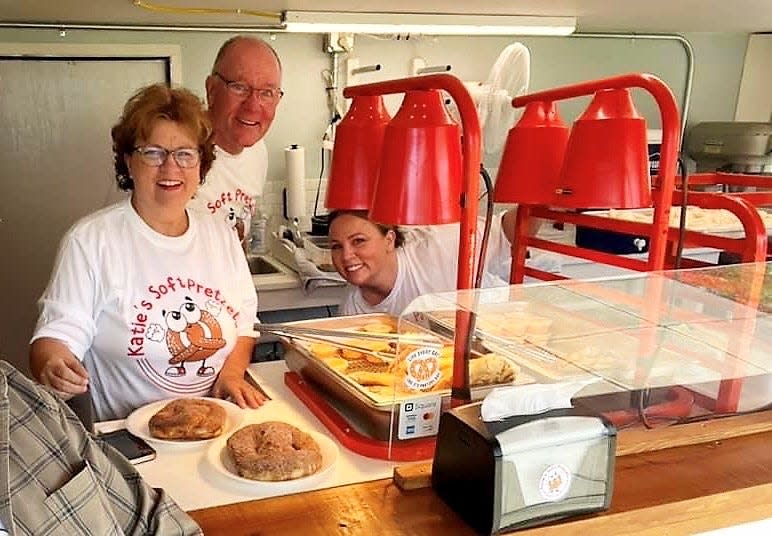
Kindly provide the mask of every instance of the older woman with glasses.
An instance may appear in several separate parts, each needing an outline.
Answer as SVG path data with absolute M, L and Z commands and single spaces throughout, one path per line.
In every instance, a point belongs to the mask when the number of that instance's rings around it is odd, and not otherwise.
M 115 175 L 119 188 L 131 192 L 130 198 L 79 220 L 64 236 L 50 282 L 40 301 L 41 311 L 31 345 L 31 368 L 35 378 L 68 396 L 91 390 L 97 420 L 123 418 L 139 406 L 161 399 L 208 395 L 230 398 L 241 406 L 258 407 L 265 398 L 243 379 L 255 341 L 253 327 L 256 316 L 257 300 L 251 276 L 236 237 L 223 222 L 185 209 L 214 161 L 211 122 L 200 100 L 187 90 L 155 85 L 142 89 L 129 100 L 118 123 L 112 129 Z

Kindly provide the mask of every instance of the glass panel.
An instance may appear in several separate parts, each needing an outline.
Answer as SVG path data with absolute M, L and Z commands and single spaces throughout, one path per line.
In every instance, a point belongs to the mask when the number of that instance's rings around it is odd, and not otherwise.
M 642 422 L 646 425 L 679 422 L 768 407 L 772 402 L 772 318 L 766 311 L 772 286 L 772 264 L 758 264 L 656 273 L 637 273 L 613 279 L 585 281 L 570 280 L 422 296 L 413 302 L 399 321 L 420 323 L 426 330 L 463 342 L 466 337 L 456 327 L 474 325 L 471 349 L 479 355 L 494 354 L 512 364 L 514 380 L 508 384 L 529 383 L 553 384 L 578 381 L 586 385 L 574 396 L 574 404 L 605 415 L 620 427 Z M 453 367 L 446 357 L 445 367 Z

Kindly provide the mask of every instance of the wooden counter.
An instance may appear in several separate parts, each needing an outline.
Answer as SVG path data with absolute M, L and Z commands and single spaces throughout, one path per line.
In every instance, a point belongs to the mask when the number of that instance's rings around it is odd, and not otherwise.
M 602 534 L 687 534 L 772 517 L 772 431 L 710 442 L 617 457 L 611 511 L 521 532 L 527 535 L 577 534 L 595 535 Z M 475 533 L 428 488 L 402 492 L 388 479 L 294 495 L 192 511 L 191 515 L 202 527 L 206 535 L 328 536 L 333 534 L 390 535 L 470 535 Z

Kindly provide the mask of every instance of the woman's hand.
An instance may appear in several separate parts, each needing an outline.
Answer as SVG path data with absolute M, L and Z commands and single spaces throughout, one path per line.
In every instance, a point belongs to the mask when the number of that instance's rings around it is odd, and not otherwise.
M 85 393 L 88 387 L 89 377 L 88 373 L 82 364 L 63 342 L 50 338 L 42 338 L 34 341 L 31 346 L 30 359 L 32 374 L 41 384 L 49 386 L 60 392 L 68 398 L 75 395 Z
M 213 396 L 220 398 L 229 398 L 241 408 L 259 408 L 266 400 L 266 396 L 247 382 L 245 378 L 245 371 L 250 361 L 255 342 L 255 338 L 242 336 L 237 339 L 235 347 L 224 363 L 212 390 Z
M 256 389 L 245 380 L 243 372 L 239 375 L 235 374 L 224 374 L 221 372 L 216 381 L 213 388 L 213 396 L 220 398 L 229 398 L 241 408 L 258 408 L 267 400 L 264 394 Z

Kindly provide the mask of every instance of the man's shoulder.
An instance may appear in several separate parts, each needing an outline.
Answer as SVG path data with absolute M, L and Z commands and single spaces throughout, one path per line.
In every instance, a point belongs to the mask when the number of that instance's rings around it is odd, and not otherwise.
M 234 154 L 229 153 L 218 146 L 215 146 L 215 164 L 231 162 L 236 163 L 241 163 L 258 159 L 264 159 L 267 155 L 267 149 L 264 140 L 260 140 L 253 145 L 245 148 L 239 153 L 234 155 Z
M 57 407 L 56 399 L 46 388 L 34 382 L 11 364 L 4 360 L 0 360 L 0 373 L 9 389 L 21 397 L 29 403 L 41 404 L 52 409 Z
M 231 228 L 223 219 L 210 217 L 204 212 L 197 210 L 188 210 L 189 217 L 195 220 L 196 230 L 197 234 L 202 238 L 209 237 L 215 237 L 218 241 L 230 236 L 234 232 Z

